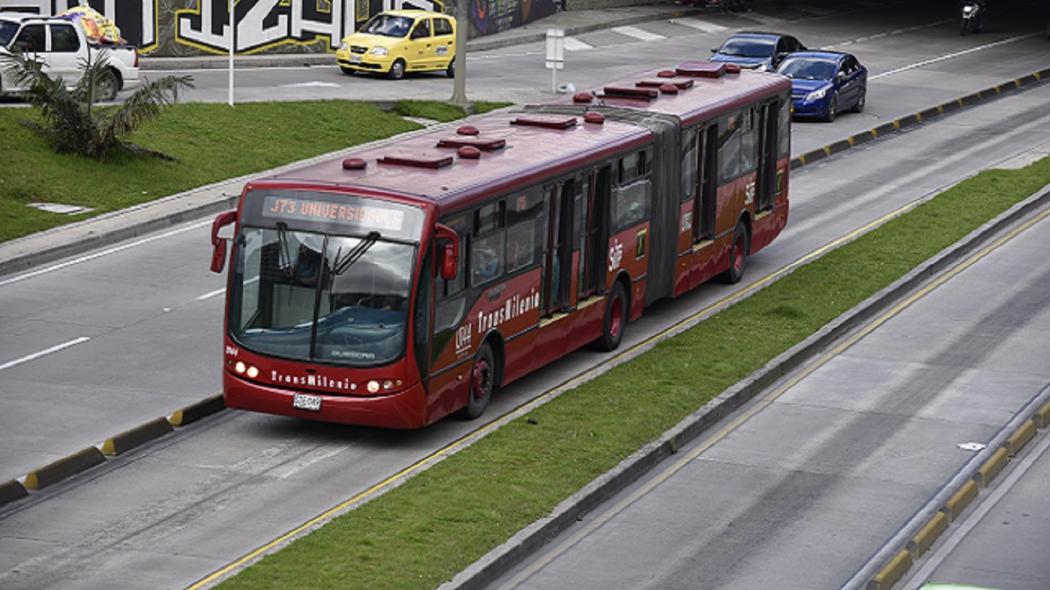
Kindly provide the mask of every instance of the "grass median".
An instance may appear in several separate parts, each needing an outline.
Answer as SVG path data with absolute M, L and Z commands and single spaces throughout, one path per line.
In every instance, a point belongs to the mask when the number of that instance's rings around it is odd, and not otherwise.
M 306 102 L 247 103 L 231 108 L 224 104 L 180 103 L 131 137 L 134 143 L 174 156 L 178 162 L 119 154 L 102 163 L 76 156 L 53 153 L 42 137 L 19 124 L 20 120 L 39 120 L 31 109 L 14 108 L 0 109 L 0 151 L 5 155 L 0 176 L 0 242 L 110 211 L 121 209 L 222 180 L 272 168 L 284 164 L 420 128 L 395 113 L 382 111 L 371 104 L 347 101 L 312 101 Z M 26 206 L 32 202 L 60 203 L 91 208 L 93 213 L 70 216 L 45 212 Z M 465 115 L 462 109 L 441 103 L 417 102 L 413 108 L 421 111 L 441 113 L 442 120 L 453 120 Z M 498 108 L 504 104 L 485 103 L 482 108 Z
M 787 276 L 762 291 L 662 343 L 650 351 L 555 399 L 413 478 L 405 484 L 344 515 L 239 573 L 220 586 L 225 589 L 300 588 L 433 589 L 525 526 L 549 513 L 556 505 L 738 381 L 951 244 L 1050 182 L 1050 157 L 1018 171 L 986 171 Z

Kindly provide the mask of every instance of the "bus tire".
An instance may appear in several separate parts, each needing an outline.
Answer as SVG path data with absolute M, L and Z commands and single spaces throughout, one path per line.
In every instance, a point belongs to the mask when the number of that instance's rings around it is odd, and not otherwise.
M 596 347 L 603 351 L 611 351 L 618 348 L 622 340 L 628 319 L 627 296 L 622 282 L 618 280 L 613 283 L 613 287 L 609 294 L 603 322 L 603 334 L 596 342 Z
M 733 241 L 730 248 L 730 265 L 728 269 L 718 276 L 722 282 L 728 284 L 736 284 L 742 279 L 745 270 L 747 254 L 749 250 L 749 237 L 746 226 L 742 220 L 735 227 L 733 235 Z
M 470 374 L 467 404 L 460 413 L 465 419 L 475 419 L 482 415 L 490 402 L 495 385 L 497 368 L 494 354 L 491 345 L 487 342 L 482 344 L 475 358 Z

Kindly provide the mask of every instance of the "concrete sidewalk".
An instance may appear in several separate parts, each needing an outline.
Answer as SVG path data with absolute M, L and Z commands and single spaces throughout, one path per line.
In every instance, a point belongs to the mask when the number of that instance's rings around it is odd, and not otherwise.
M 528 24 L 495 34 L 473 39 L 468 42 L 468 52 L 480 52 L 511 46 L 543 41 L 548 28 L 563 29 L 568 36 L 655 20 L 663 20 L 697 14 L 720 12 L 715 8 L 697 8 L 690 4 L 678 5 L 671 3 L 593 10 L 563 11 Z M 279 54 L 239 56 L 235 58 L 235 68 L 272 67 L 307 67 L 317 65 L 332 65 L 335 59 L 333 52 L 312 54 Z M 142 57 L 140 63 L 142 70 L 225 69 L 228 65 L 228 56 L 223 55 L 175 57 Z

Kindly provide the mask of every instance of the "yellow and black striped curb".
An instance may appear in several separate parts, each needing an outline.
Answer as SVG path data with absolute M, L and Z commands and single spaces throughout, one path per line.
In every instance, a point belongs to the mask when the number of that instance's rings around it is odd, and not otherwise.
M 1050 67 L 1019 78 L 993 86 L 905 116 L 892 121 L 794 157 L 791 161 L 791 170 L 811 164 L 856 146 L 919 124 L 923 122 L 956 112 L 966 107 L 974 106 L 982 102 L 995 99 L 1010 91 L 1016 90 L 1050 80 Z
M 914 563 L 928 551 L 934 543 L 961 515 L 1014 457 L 1034 438 L 1038 429 L 1050 427 L 1050 386 L 1046 386 L 1033 404 L 1039 407 L 1023 410 L 1021 414 L 1022 420 L 1017 424 L 1012 423 L 993 441 L 1002 441 L 982 451 L 985 457 L 969 476 L 951 490 L 951 494 L 930 517 L 926 518 L 914 534 L 885 561 L 863 588 L 867 590 L 887 590 L 902 579 Z M 967 471 L 969 464 L 963 471 Z
M 185 426 L 226 409 L 220 393 L 175 411 L 170 417 L 154 419 L 105 440 L 101 445 L 89 447 L 30 472 L 21 481 L 11 480 L 0 484 L 0 507 L 29 496 L 31 491 L 38 491 L 106 462 L 107 458 L 121 455 L 145 444 L 174 432 L 176 427 Z
M 578 522 L 585 514 L 630 486 L 657 465 L 706 432 L 788 374 L 816 358 L 838 341 L 892 307 L 924 284 L 934 275 L 949 268 L 994 238 L 998 234 L 1050 203 L 1050 184 L 981 226 L 954 244 L 921 264 L 896 281 L 829 323 L 803 341 L 777 356 L 762 368 L 723 392 L 698 410 L 563 501 L 548 515 L 520 530 L 504 543 L 493 549 L 441 586 L 438 590 L 480 590 L 489 586 Z M 910 553 L 896 555 L 888 567 L 903 574 L 911 565 Z M 933 543 L 937 524 L 930 527 L 921 540 L 925 543 Z M 1036 413 L 1044 423 L 1050 419 L 1050 407 Z

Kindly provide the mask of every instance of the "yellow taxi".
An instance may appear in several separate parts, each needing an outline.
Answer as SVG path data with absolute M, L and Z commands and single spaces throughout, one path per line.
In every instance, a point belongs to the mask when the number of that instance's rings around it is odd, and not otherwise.
M 393 79 L 401 79 L 406 72 L 435 71 L 445 71 L 449 77 L 454 77 L 455 41 L 456 22 L 453 17 L 438 13 L 420 10 L 390 10 L 377 14 L 355 33 L 344 38 L 336 54 L 338 63 L 344 73 L 366 72 L 383 73 Z

